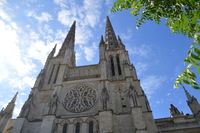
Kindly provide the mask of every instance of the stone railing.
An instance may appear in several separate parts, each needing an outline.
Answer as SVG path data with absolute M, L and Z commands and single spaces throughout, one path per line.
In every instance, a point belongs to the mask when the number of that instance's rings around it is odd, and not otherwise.
M 67 72 L 64 77 L 64 81 L 75 80 L 83 79 L 92 78 L 96 78 L 100 77 L 100 74 L 98 65 L 89 65 L 87 66 L 83 66 L 73 67 L 69 67 L 68 71 Z
M 199 127 L 199 125 L 197 121 L 191 121 L 193 122 L 189 122 L 175 123 L 171 124 L 157 125 L 157 126 L 160 132 L 161 131 L 176 130 L 180 129 L 191 128 Z

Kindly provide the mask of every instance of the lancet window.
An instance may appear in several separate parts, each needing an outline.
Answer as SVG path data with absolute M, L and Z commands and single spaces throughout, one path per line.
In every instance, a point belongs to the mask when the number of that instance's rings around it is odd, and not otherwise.
M 55 67 L 55 65 L 53 65 L 53 67 L 48 81 L 48 84 L 50 84 L 51 80 Z
M 63 127 L 63 129 L 62 133 L 67 133 L 67 126 L 68 126 L 66 122 Z
M 80 122 L 76 123 L 76 126 L 75 133 L 80 133 L 80 123 L 78 123 Z
M 89 133 L 93 133 L 93 125 L 94 125 L 93 121 L 90 121 L 89 124 Z
M 111 64 L 111 68 L 112 76 L 115 76 L 115 72 L 114 65 L 113 57 L 110 57 Z
M 54 79 L 54 83 L 56 83 L 57 78 L 60 67 L 60 64 L 57 69 L 56 74 Z
M 119 58 L 119 55 L 117 55 L 116 60 L 117 58 L 117 62 L 118 72 L 120 76 L 121 74 L 121 70 Z

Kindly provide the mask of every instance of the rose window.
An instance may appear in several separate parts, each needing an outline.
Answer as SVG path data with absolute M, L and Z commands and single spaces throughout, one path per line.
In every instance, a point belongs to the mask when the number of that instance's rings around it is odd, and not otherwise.
M 64 106 L 68 111 L 73 112 L 81 112 L 86 111 L 93 107 L 94 103 L 95 104 L 97 100 L 97 93 L 95 89 L 90 86 L 86 85 L 81 85 L 77 86 L 69 90 L 66 94 L 64 98 L 64 103 L 63 101 Z

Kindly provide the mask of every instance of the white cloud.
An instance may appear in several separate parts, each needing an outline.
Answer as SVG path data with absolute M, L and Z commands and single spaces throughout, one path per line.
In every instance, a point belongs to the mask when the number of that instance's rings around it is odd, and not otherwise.
M 149 66 L 145 63 L 141 62 L 137 62 L 137 64 L 135 65 L 137 72 L 138 76 L 139 75 L 143 74 L 147 69 L 148 71 Z
M 86 13 L 85 22 L 89 23 L 90 26 L 93 27 L 99 23 L 99 21 L 100 17 L 99 17 L 101 14 L 100 9 L 102 6 L 101 7 L 102 3 L 102 0 L 84 0 L 84 10 Z
M 95 54 L 95 50 L 93 48 L 84 46 L 83 48 L 85 55 L 85 59 L 86 57 L 87 61 L 93 61 L 93 58 Z
M 166 77 L 158 76 L 154 75 L 150 75 L 152 76 L 149 76 L 145 78 L 142 80 L 141 85 L 148 97 L 152 97 L 150 96 L 155 93 L 157 89 L 159 89 L 164 81 L 166 81 Z
M 24 77 L 18 77 L 9 79 L 10 86 L 13 88 L 16 88 L 21 90 L 25 90 L 26 88 L 27 87 L 35 85 L 34 84 L 35 78 L 33 77 L 26 76 Z
M 47 22 L 54 19 L 52 17 L 49 13 L 45 12 L 43 12 L 39 15 L 36 15 L 35 11 L 31 10 L 27 10 L 29 11 L 26 11 L 26 15 L 29 17 L 32 17 L 36 19 L 36 21 L 37 19 L 39 23 L 43 22 Z
M 65 0 L 54 0 L 54 3 L 58 4 L 60 7 L 67 7 L 67 3 L 66 5 L 67 1 Z
M 0 43 L 4 45 L 0 45 L 0 60 L 1 64 L 7 65 L 8 66 L 17 71 L 19 75 L 23 75 L 27 74 L 30 70 L 34 68 L 34 66 L 27 58 L 23 57 L 22 57 L 21 53 L 21 49 L 20 48 L 17 44 L 19 43 L 19 37 L 16 30 L 12 28 L 13 26 L 7 25 L 2 21 L 0 21 L 0 34 L 1 38 L 0 39 Z M 13 25 L 15 25 L 17 28 L 16 24 L 13 23 Z M 4 71 L 5 70 L 0 70 L 0 71 Z
M 35 16 L 35 20 L 36 18 L 39 22 L 43 22 L 43 21 L 47 22 L 53 19 L 51 15 L 50 14 L 46 12 L 42 12 L 40 16 Z
M 132 36 L 133 32 L 132 34 L 132 29 L 128 29 L 127 32 L 128 33 L 121 33 L 121 35 L 120 36 L 122 40 L 129 40 L 133 38 Z
M 95 55 L 97 48 L 96 44 L 94 42 L 92 46 L 84 46 L 82 47 L 81 45 L 81 49 L 83 49 L 85 56 L 86 60 L 91 62 L 91 60 L 92 62 Z
M 59 12 L 58 13 L 58 18 L 57 20 L 62 24 L 68 27 L 70 27 L 75 20 L 77 21 L 76 28 L 76 44 L 83 44 L 87 43 L 92 36 L 92 31 L 91 27 L 94 28 L 99 22 L 101 14 L 100 10 L 102 7 L 102 0 L 84 0 L 83 5 L 84 6 L 80 6 L 80 3 L 79 5 L 74 2 L 69 2 L 67 8 L 63 9 Z M 55 0 L 54 2 L 58 4 L 63 4 L 63 0 Z
M 11 18 L 12 16 L 10 12 L 12 11 L 7 7 L 6 3 L 7 4 L 6 0 L 1 0 L 0 3 L 0 18 L 2 18 L 2 19 L 7 21 L 11 21 Z
M 58 21 L 60 21 L 63 25 L 71 27 L 70 26 L 72 25 L 73 21 L 77 20 L 78 18 L 76 16 L 76 10 L 74 6 L 73 9 L 75 11 L 71 12 L 71 10 L 65 10 L 65 9 L 59 12 L 58 13 Z
M 130 48 L 129 49 L 129 53 L 132 54 L 137 55 L 142 57 L 147 58 L 151 55 L 152 51 L 151 47 L 148 45 L 142 44 L 141 46 L 137 47 L 138 46 L 133 46 Z
M 45 62 L 48 54 L 50 50 L 55 46 L 52 44 L 45 45 L 45 43 L 41 40 L 34 40 L 36 41 L 31 41 L 30 43 L 30 47 L 28 49 L 28 56 L 34 59 L 37 59 L 38 60 L 44 65 Z

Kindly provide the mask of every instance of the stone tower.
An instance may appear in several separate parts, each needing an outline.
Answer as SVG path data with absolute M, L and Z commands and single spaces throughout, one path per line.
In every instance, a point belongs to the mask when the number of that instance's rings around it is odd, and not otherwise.
M 147 98 L 143 90 L 140 85 L 140 81 L 137 77 L 136 71 L 134 67 L 130 62 L 128 52 L 126 49 L 119 36 L 117 38 L 110 21 L 108 17 L 106 18 L 105 39 L 102 35 L 99 45 L 99 49 L 100 59 L 98 64 L 82 66 L 76 66 L 74 47 L 75 39 L 75 30 L 76 22 L 73 23 L 57 55 L 55 57 L 56 45 L 51 51 L 47 59 L 44 67 L 39 74 L 27 100 L 23 106 L 13 128 L 12 133 L 155 133 L 157 130 Z
M 11 103 L 10 101 L 5 109 L 3 108 L 0 113 L 0 133 L 2 133 L 4 129 L 5 128 L 7 123 L 8 123 L 9 120 L 11 120 L 13 113 L 15 105 L 15 102 L 17 97 L 18 91 L 16 94 L 11 101 Z

